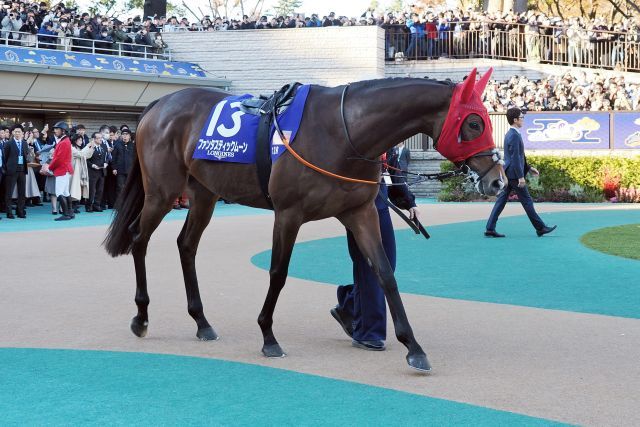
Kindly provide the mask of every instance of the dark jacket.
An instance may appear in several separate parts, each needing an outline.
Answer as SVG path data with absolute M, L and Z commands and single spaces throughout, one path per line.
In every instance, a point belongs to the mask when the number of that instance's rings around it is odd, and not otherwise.
M 18 165 L 18 160 L 20 153 L 16 144 L 15 140 L 12 138 L 4 143 L 3 154 L 3 170 L 6 175 L 13 175 L 17 173 Z M 23 139 L 21 148 L 23 159 L 23 164 L 22 173 L 27 174 L 27 157 L 29 153 L 29 147 L 27 142 Z
M 523 141 L 520 133 L 512 127 L 505 135 L 504 147 L 505 163 L 504 168 L 508 179 L 512 179 L 516 180 L 525 177 L 530 168 L 527 163 L 525 154 Z
M 118 171 L 118 174 L 128 174 L 133 164 L 135 158 L 136 150 L 134 141 L 130 141 L 127 145 L 121 140 L 119 140 L 114 144 L 114 148 L 112 154 L 112 168 Z
M 106 170 L 104 169 L 104 165 L 107 161 L 107 150 L 106 145 L 102 144 L 98 147 L 97 145 L 93 154 L 87 161 L 88 168 L 90 172 L 101 172 L 103 175 L 106 174 Z M 100 169 L 94 169 L 93 165 L 97 166 Z

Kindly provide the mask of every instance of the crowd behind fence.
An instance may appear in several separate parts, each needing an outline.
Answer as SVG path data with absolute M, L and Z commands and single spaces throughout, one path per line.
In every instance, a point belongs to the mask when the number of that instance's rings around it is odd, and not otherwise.
M 405 25 L 391 25 L 386 27 L 386 60 L 408 59 L 425 60 L 444 58 L 483 58 L 499 60 L 524 61 L 557 65 L 611 69 L 636 72 L 640 71 L 640 30 L 636 27 L 624 32 L 606 31 L 576 27 L 534 27 L 524 24 L 510 24 L 508 29 L 503 26 L 493 28 L 488 22 L 471 21 L 457 23 L 454 30 L 442 31 L 428 31 L 424 33 L 410 33 Z
M 92 54 L 111 55 L 150 59 L 171 60 L 171 51 L 164 45 L 150 45 L 134 42 L 116 42 L 112 39 L 102 40 L 98 40 L 69 36 L 60 37 L 55 35 L 34 34 L 15 31 L 10 38 L 8 32 L 5 37 L 0 38 L 0 45 L 12 46 L 29 48 L 61 50 L 67 52 L 75 52 Z

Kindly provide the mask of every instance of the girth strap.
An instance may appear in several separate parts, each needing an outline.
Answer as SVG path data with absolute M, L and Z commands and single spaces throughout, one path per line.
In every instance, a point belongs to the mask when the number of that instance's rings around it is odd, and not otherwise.
M 270 140 L 270 131 L 272 120 L 272 114 L 263 114 L 260 118 L 257 132 L 256 159 L 257 174 L 260 188 L 271 210 L 274 209 L 268 189 L 272 166 Z

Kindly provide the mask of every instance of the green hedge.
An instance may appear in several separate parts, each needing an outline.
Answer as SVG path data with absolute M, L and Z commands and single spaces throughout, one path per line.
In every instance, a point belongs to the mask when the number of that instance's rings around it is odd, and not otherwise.
M 622 201 L 626 201 L 624 197 L 625 189 L 640 188 L 640 157 L 632 158 L 594 157 L 564 157 L 533 155 L 528 155 L 527 159 L 529 163 L 537 168 L 540 172 L 539 178 L 529 176 L 529 190 L 533 197 L 538 201 L 579 202 L 597 202 L 607 200 L 615 196 Z M 443 183 L 442 191 L 439 196 L 440 201 L 461 201 L 475 200 L 483 198 L 473 188 L 464 184 L 463 178 L 454 178 Z M 455 167 L 449 162 L 443 162 L 441 166 L 442 171 L 451 170 Z

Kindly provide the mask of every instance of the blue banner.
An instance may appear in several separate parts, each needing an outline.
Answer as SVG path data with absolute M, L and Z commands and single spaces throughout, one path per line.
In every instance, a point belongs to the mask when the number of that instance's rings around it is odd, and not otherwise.
M 548 113 L 531 113 L 525 114 L 523 137 L 525 149 L 609 149 L 610 124 L 609 113 L 593 113 L 589 112 L 579 113 Z
M 199 140 L 193 155 L 193 159 L 201 159 L 239 163 L 255 163 L 256 151 L 256 141 L 260 117 L 245 113 L 240 109 L 241 101 L 252 96 L 246 94 L 239 96 L 229 96 L 214 106 L 200 134 Z M 310 86 L 304 85 L 298 88 L 293 102 L 277 119 L 280 127 L 288 141 L 292 144 L 299 128 Z M 272 125 L 270 137 L 271 143 L 271 157 L 274 162 L 286 149 Z
M 183 62 L 178 62 L 126 57 L 73 52 L 67 52 L 59 50 L 39 49 L 33 49 L 9 46 L 0 46 L 0 62 L 18 64 L 36 64 L 74 69 L 115 71 L 130 74 L 147 74 L 180 77 L 195 77 L 202 78 L 206 77 L 205 72 L 195 64 Z
M 613 149 L 633 149 L 640 150 L 640 112 L 617 112 L 613 114 L 614 132 L 614 140 Z

